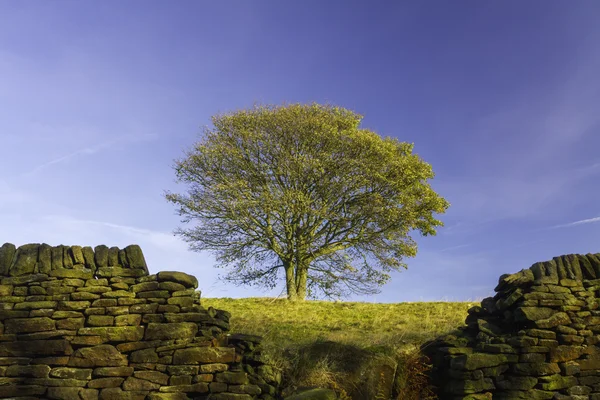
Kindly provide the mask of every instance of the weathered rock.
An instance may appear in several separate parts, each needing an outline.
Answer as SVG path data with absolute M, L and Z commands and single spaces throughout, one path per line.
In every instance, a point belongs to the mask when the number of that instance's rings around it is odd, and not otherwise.
M 41 273 L 48 274 L 52 268 L 52 247 L 44 243 L 39 246 L 38 253 L 38 270 L 37 272 Z
M 81 368 L 61 367 L 57 367 L 50 370 L 49 376 L 55 378 L 72 379 L 87 380 L 91 379 L 92 373 L 92 369 Z
M 100 367 L 93 370 L 93 376 L 98 377 L 127 377 L 132 375 L 134 371 L 134 367 Z
M 149 323 L 147 326 L 145 336 L 145 340 L 157 340 L 176 339 L 191 338 L 195 337 L 198 331 L 198 325 L 192 322 L 181 322 L 177 323 Z
M 593 398 L 600 400 L 600 358 L 597 346 L 600 342 L 600 317 L 598 301 L 600 286 L 600 256 L 589 254 L 561 256 L 547 262 L 535 263 L 530 269 L 500 277 L 496 296 L 482 300 L 481 307 L 472 307 L 466 320 L 468 326 L 458 334 L 459 338 L 448 340 L 441 338 L 424 345 L 421 350 L 431 358 L 433 366 L 431 376 L 442 398 L 461 400 L 485 398 L 504 399 L 536 399 L 575 400 Z
M 9 365 L 5 371 L 4 375 L 8 377 L 24 377 L 43 378 L 47 378 L 51 369 L 46 365 Z
M 144 349 L 135 351 L 131 353 L 129 357 L 132 363 L 154 363 L 158 362 L 159 358 L 155 348 Z
M 14 244 L 8 243 L 4 243 L 0 248 L 0 275 L 7 276 L 9 273 L 10 268 L 13 263 L 14 257 L 16 252 L 16 248 Z
M 230 363 L 235 361 L 235 352 L 234 348 L 216 347 L 192 347 L 190 348 L 175 350 L 173 358 L 173 363 L 176 364 L 185 364 L 184 365 L 204 363 Z
M 68 340 L 58 339 L 56 340 L 39 340 L 4 342 L 0 343 L 0 357 L 38 356 L 72 355 L 73 350 Z
M 38 318 L 20 318 L 10 319 L 5 322 L 5 333 L 26 333 L 48 331 L 55 329 L 55 321 L 50 318 L 44 317 Z
M 20 276 L 24 275 L 33 274 L 38 258 L 38 254 L 39 244 L 29 244 L 18 247 L 14 257 L 14 261 L 10 268 L 9 272 L 10 276 Z
M 187 288 L 198 288 L 198 283 L 197 279 L 193 276 L 182 272 L 166 271 L 162 271 L 157 274 L 157 280 L 160 282 L 168 281 L 175 282 L 181 284 Z
M 451 361 L 451 368 L 456 369 L 474 370 L 483 368 L 492 367 L 508 362 L 511 360 L 516 360 L 517 357 L 501 354 L 472 353 L 474 354 L 465 354 L 454 357 Z
M 228 328 L 229 313 L 211 308 L 204 310 L 199 304 L 196 278 L 185 273 L 169 272 L 150 275 L 139 246 L 130 246 L 124 249 L 102 246 L 97 247 L 30 245 L 18 247 L 8 244 L 0 247 L 0 398 L 17 397 L 24 399 L 38 398 L 86 400 L 109 399 L 189 399 L 209 396 L 215 400 L 274 400 L 280 377 L 256 348 L 262 338 L 245 335 L 233 335 L 228 340 L 215 337 Z
M 136 371 L 133 375 L 137 378 L 146 380 L 161 385 L 168 385 L 169 375 L 158 371 Z
M 108 267 L 115 267 L 120 266 L 118 256 L 120 248 L 112 246 L 108 250 Z
M 90 347 L 86 347 L 76 350 L 69 362 L 69 366 L 74 367 L 108 367 L 127 366 L 128 364 L 127 357 L 119 352 L 114 346 L 106 344 Z
M 184 393 L 159 393 L 153 392 L 148 395 L 147 400 L 187 400 L 190 398 Z
M 542 307 L 520 307 L 515 310 L 514 316 L 516 321 L 535 321 L 547 319 L 556 313 L 556 311 L 550 308 Z
M 104 245 L 98 245 L 100 246 L 96 246 L 94 250 L 95 254 L 95 259 L 94 257 L 95 263 L 97 268 L 106 267 L 108 266 L 108 247 Z
M 557 375 L 545 376 L 539 378 L 540 382 L 539 388 L 546 391 L 554 391 L 569 388 L 577 385 L 578 382 L 576 377 L 570 376 L 563 376 L 556 374 Z
M 146 262 L 141 249 L 138 245 L 130 245 L 125 247 L 124 251 L 130 268 L 139 269 L 144 270 L 148 275 L 148 270 Z
M 129 341 L 138 341 L 142 339 L 144 334 L 144 327 L 124 326 L 120 327 L 100 327 L 82 328 L 78 330 L 78 335 L 93 335 L 102 337 L 110 341 L 120 341 L 124 342 Z

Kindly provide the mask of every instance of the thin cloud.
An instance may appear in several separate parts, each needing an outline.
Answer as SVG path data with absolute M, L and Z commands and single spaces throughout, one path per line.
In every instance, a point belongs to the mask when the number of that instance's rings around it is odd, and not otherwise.
M 472 246 L 472 244 L 465 244 L 461 245 L 453 246 L 439 250 L 439 252 L 446 252 L 455 250 Z
M 474 219 L 476 223 L 481 221 L 492 222 L 508 218 L 527 218 L 545 213 L 549 207 L 556 207 L 561 201 L 565 201 L 572 188 L 592 179 L 596 179 L 600 172 L 600 163 L 593 163 L 586 166 L 562 170 L 540 175 L 526 176 L 522 177 L 509 175 L 495 178 L 479 177 L 470 179 L 452 179 L 438 183 L 439 192 L 443 194 L 452 204 L 448 213 L 462 220 L 461 224 L 441 229 L 440 232 L 448 234 L 459 232 L 470 222 Z
M 136 240 L 140 240 L 151 243 L 155 246 L 173 251 L 187 251 L 187 245 L 171 233 L 153 230 L 106 222 L 78 219 L 67 216 L 50 215 L 42 218 L 45 220 L 67 227 L 72 227 L 79 231 L 82 225 L 86 225 L 91 228 L 94 226 L 108 228 L 113 231 L 117 231 L 120 234 Z
M 90 147 L 85 147 L 68 154 L 46 162 L 35 167 L 31 170 L 22 174 L 21 176 L 30 176 L 53 165 L 68 161 L 79 156 L 88 155 L 92 155 L 121 143 L 133 143 L 157 139 L 157 134 L 144 134 L 142 135 L 129 135 L 121 137 Z
M 594 218 L 585 219 L 572 222 L 564 224 L 557 225 L 552 227 L 552 229 L 561 228 L 571 227 L 586 224 L 595 223 L 600 222 L 600 217 L 592 217 Z

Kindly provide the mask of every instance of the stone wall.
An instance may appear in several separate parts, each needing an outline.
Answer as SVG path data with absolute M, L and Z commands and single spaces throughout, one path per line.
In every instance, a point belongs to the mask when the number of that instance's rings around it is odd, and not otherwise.
M 237 400 L 273 399 L 279 378 L 272 368 L 263 361 L 259 346 L 260 338 L 246 335 L 228 335 L 230 313 L 201 306 L 197 278 L 184 273 L 165 271 L 150 275 L 140 247 L 133 245 L 124 248 L 61 246 L 30 244 L 19 247 L 7 243 L 0 247 L 0 398 L 41 399 L 192 399 Z
M 556 256 L 552 261 L 536 263 L 532 267 L 511 275 L 502 275 L 496 288 L 496 296 L 482 300 L 481 305 L 470 309 L 466 322 L 467 326 L 455 335 L 448 335 L 423 345 L 422 350 L 432 361 L 432 382 L 437 388 L 440 399 L 545 399 L 600 400 L 600 313 L 598 301 L 600 285 L 600 254 Z

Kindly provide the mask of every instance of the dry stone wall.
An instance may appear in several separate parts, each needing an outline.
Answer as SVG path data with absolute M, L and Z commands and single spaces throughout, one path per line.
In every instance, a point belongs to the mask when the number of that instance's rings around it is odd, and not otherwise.
M 470 309 L 464 328 L 458 334 L 445 336 L 424 345 L 421 350 L 432 360 L 432 383 L 437 387 L 439 398 L 468 400 L 487 399 L 511 399 L 600 400 L 600 314 L 598 299 L 600 295 L 600 254 L 556 256 L 552 261 L 538 263 L 517 273 L 500 277 L 495 296 L 483 300 L 480 305 Z
M 184 273 L 165 271 L 150 275 L 140 247 L 134 244 L 123 249 L 115 247 L 50 246 L 45 244 L 30 244 L 18 247 L 8 243 L 0 247 L 0 398 L 85 400 L 90 399 L 131 399 L 168 400 L 201 399 L 230 400 L 273 399 L 280 377 L 264 360 L 259 347 L 260 337 L 226 334 L 229 328 L 229 312 L 201 307 L 197 278 Z

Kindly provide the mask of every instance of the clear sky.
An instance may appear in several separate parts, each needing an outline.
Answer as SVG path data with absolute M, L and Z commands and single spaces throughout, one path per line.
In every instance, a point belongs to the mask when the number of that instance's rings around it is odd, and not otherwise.
M 282 288 L 269 292 L 226 285 L 220 282 L 210 254 L 188 252 L 187 245 L 171 233 L 180 223 L 173 206 L 163 199 L 163 190 L 184 190 L 174 183 L 173 160 L 180 157 L 216 113 L 251 107 L 254 103 L 329 102 L 364 114 L 363 127 L 415 144 L 415 152 L 432 165 L 437 174 L 432 186 L 452 203 L 437 237 L 417 238 L 420 254 L 377 295 L 350 298 L 363 301 L 473 300 L 492 295 L 498 276 L 565 253 L 600 253 L 600 2 L 596 1 L 340 1 L 53 1 L 0 1 L 0 242 L 125 246 L 134 242 L 142 246 L 151 271 L 178 270 L 197 275 L 204 297 L 277 296 Z

